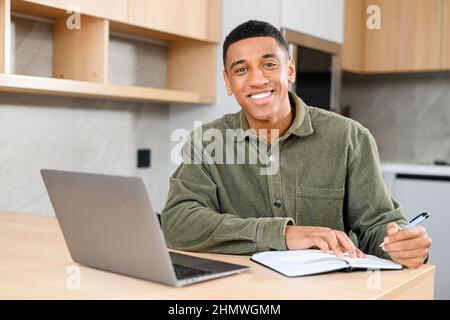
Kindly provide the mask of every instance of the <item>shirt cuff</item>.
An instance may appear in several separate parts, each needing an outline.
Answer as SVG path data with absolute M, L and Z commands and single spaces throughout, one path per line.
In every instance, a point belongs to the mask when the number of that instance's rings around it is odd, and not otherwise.
M 263 251 L 278 250 L 283 251 L 287 249 L 285 238 L 285 230 L 287 225 L 295 225 L 293 219 L 289 218 L 281 218 L 278 217 L 274 218 L 263 218 L 259 223 L 257 231 L 257 235 L 258 251 L 262 252 Z

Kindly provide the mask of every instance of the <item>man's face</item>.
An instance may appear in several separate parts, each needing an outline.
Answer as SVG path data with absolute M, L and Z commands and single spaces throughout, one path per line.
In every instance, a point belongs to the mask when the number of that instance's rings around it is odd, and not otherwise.
M 276 118 L 288 97 L 288 86 L 295 81 L 295 66 L 293 61 L 277 42 L 273 37 L 256 37 L 246 39 L 233 43 L 228 49 L 224 77 L 228 95 L 234 95 L 237 101 L 246 113 L 246 115 L 258 121 L 269 121 Z

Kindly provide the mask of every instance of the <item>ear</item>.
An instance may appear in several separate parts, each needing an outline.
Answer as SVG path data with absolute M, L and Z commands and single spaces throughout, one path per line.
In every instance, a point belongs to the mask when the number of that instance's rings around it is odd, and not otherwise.
M 228 76 L 225 69 L 224 71 L 223 69 L 223 75 L 225 84 L 227 91 L 228 96 L 232 96 L 233 94 L 233 92 L 230 81 L 229 82 Z
M 293 84 L 295 82 L 296 76 L 296 68 L 294 59 L 290 56 L 288 62 L 288 80 L 290 84 Z

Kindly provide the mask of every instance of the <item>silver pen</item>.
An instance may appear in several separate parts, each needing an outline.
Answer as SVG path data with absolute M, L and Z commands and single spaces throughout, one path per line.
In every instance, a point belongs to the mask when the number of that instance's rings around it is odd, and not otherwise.
M 400 228 L 401 230 L 410 228 L 415 226 L 421 223 L 425 220 L 430 217 L 430 213 L 424 212 L 423 212 L 410 221 L 406 226 Z M 378 247 L 383 247 L 385 244 L 385 242 L 384 242 Z

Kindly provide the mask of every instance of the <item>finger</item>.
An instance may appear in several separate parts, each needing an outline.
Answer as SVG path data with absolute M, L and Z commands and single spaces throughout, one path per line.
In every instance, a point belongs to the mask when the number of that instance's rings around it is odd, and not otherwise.
M 350 239 L 344 232 L 336 231 L 335 234 L 337 239 L 339 243 L 344 249 L 346 251 L 347 251 L 352 258 L 356 258 L 357 257 L 356 248 L 352 241 Z
M 384 243 L 393 243 L 399 241 L 415 238 L 420 237 L 424 235 L 426 235 L 426 230 L 421 226 L 417 226 L 415 227 L 414 227 L 398 231 L 397 233 L 391 236 L 388 236 L 384 239 L 388 241 Z
M 328 228 L 321 230 L 316 236 L 326 242 L 330 250 L 331 250 L 334 252 L 337 245 L 337 240 L 335 240 L 335 236 L 333 234 L 332 230 Z
M 327 243 L 327 242 L 320 238 L 315 238 L 314 241 L 314 245 L 318 248 L 324 253 L 329 253 L 330 249 Z
M 356 248 L 357 253 L 357 257 L 360 258 L 365 258 L 365 254 L 358 248 Z
M 416 238 L 399 241 L 393 243 L 387 244 L 383 246 L 383 250 L 386 252 L 393 252 L 406 251 L 418 249 L 428 248 L 432 245 L 432 240 L 427 236 L 424 236 Z
M 387 233 L 389 236 L 393 235 L 399 231 L 399 227 L 397 223 L 393 222 L 390 222 L 387 226 Z
M 413 259 L 418 258 L 416 259 L 422 258 L 424 261 L 428 255 L 428 249 L 425 249 L 421 248 L 419 249 L 411 250 L 407 251 L 391 252 L 389 254 L 392 258 L 403 259 Z
M 323 240 L 325 240 L 328 244 L 331 250 L 335 253 L 337 257 L 342 257 L 343 253 L 343 252 L 340 248 L 336 235 L 333 230 L 327 230 L 324 235 Z

